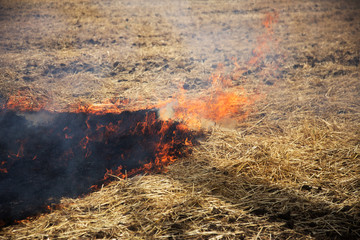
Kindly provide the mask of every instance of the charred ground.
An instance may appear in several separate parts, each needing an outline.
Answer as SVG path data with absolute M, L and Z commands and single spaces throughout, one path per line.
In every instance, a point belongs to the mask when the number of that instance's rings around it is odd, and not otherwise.
M 62 197 L 79 197 L 109 182 L 116 175 L 128 173 L 129 178 L 137 172 L 142 174 L 147 171 L 158 172 L 162 170 L 162 166 L 150 166 L 146 169 L 142 169 L 145 164 L 154 163 L 158 153 L 157 144 L 170 144 L 167 154 L 177 158 L 186 154 L 184 141 L 195 142 L 192 132 L 179 130 L 177 122 L 170 123 L 165 132 L 159 132 L 165 123 L 153 117 L 153 122 L 146 121 L 149 116 L 156 116 L 156 110 L 146 110 L 134 112 L 124 112 L 118 114 L 95 115 L 84 113 L 58 113 L 43 111 L 18 113 L 4 109 L 0 113 L 0 149 L 1 164 L 0 187 L 0 220 L 5 224 L 10 224 L 23 219 L 37 215 L 57 204 Z M 120 172 L 116 172 L 120 166 Z

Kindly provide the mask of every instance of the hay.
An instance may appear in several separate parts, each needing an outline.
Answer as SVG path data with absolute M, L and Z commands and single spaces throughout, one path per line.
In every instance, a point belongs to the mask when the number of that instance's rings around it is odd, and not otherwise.
M 46 8 L 51 1 L 34 1 L 20 7 L 20 2 L 4 1 L 4 6 L 19 22 L 14 21 L 5 28 L 2 23 L 0 79 L 0 93 L 5 100 L 24 87 L 35 97 L 46 95 L 55 109 L 63 109 L 70 103 L 81 101 L 97 104 L 110 97 L 132 99 L 129 109 L 145 107 L 176 95 L 179 87 L 186 83 L 190 86 L 187 93 L 195 95 L 206 92 L 206 82 L 218 63 L 224 63 L 228 72 L 235 68 L 230 57 L 235 57 L 245 70 L 234 84 L 242 86 L 250 92 L 262 94 L 248 118 L 234 126 L 218 125 L 210 129 L 191 155 L 170 165 L 166 173 L 142 176 L 122 180 L 115 178 L 111 184 L 98 191 L 76 199 L 62 199 L 59 207 L 55 207 L 51 212 L 2 229 L 0 239 L 115 239 L 360 239 L 360 162 L 359 49 L 357 31 L 360 21 L 358 13 L 359 5 L 354 2 L 320 2 L 304 1 L 296 4 L 281 0 L 276 3 L 244 1 L 220 4 L 215 1 L 204 3 L 199 1 L 177 2 L 159 1 L 153 6 L 141 1 L 117 2 L 108 1 L 97 3 L 91 1 L 61 2 Z M 246 65 L 252 50 L 264 30 L 261 26 L 263 15 L 275 8 L 280 20 L 274 27 L 273 41 L 260 66 Z M 38 12 L 52 15 L 55 19 L 43 24 L 43 19 L 37 19 L 26 28 L 21 28 L 21 23 L 28 22 L 29 16 L 22 12 L 11 10 L 15 5 L 25 12 L 39 8 Z M 34 39 L 32 30 L 37 22 L 44 37 Z M 33 42 L 21 41 L 23 37 L 31 38 Z

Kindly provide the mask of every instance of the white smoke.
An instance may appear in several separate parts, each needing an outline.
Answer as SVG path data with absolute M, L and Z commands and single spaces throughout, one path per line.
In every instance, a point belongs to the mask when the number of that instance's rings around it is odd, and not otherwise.
M 40 112 L 22 113 L 17 113 L 17 115 L 23 116 L 28 122 L 28 124 L 30 124 L 33 126 L 45 126 L 49 125 L 54 121 L 55 117 L 55 115 L 45 111 L 40 111 Z

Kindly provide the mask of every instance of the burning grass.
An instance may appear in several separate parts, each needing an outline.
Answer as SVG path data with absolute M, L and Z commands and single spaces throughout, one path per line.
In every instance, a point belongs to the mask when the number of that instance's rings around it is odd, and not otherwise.
M 243 1 L 224 4 L 195 2 L 158 2 L 155 7 L 135 1 L 118 3 L 112 2 L 95 3 L 84 0 L 79 8 L 60 3 L 55 4 L 56 8 L 66 9 L 66 17 L 58 11 L 51 12 L 59 22 L 48 21 L 44 29 L 56 29 L 48 37 L 49 43 L 36 38 L 31 42 L 21 41 L 9 30 L 19 28 L 16 20 L 6 27 L 2 40 L 0 91 L 5 100 L 11 99 L 20 90 L 34 103 L 30 106 L 53 106 L 57 109 L 69 110 L 68 105 L 78 101 L 86 103 L 85 111 L 100 110 L 118 111 L 149 108 L 155 106 L 164 107 L 167 117 L 187 122 L 188 118 L 194 118 L 198 111 L 185 111 L 186 116 L 172 114 L 188 105 L 199 107 L 201 113 L 200 122 L 207 118 L 205 137 L 199 140 L 200 144 L 192 148 L 192 154 L 169 164 L 165 173 L 145 174 L 123 179 L 110 174 L 113 182 L 82 198 L 63 198 L 60 205 L 52 209 L 51 213 L 32 218 L 2 229 L 0 238 L 7 239 L 83 238 L 156 239 L 160 238 L 179 239 L 358 239 L 360 235 L 360 210 L 359 85 L 359 50 L 357 30 L 359 26 L 358 4 L 351 1 L 345 2 L 305 1 L 293 4 L 281 0 L 276 3 Z M 242 121 L 220 122 L 210 106 L 208 115 L 204 114 L 205 103 L 211 99 L 223 106 L 222 93 L 231 93 L 237 100 L 236 111 L 225 116 Z M 67 24 L 73 27 L 59 41 L 51 35 Z M 213 81 L 218 63 L 223 63 L 223 69 L 217 81 Z M 28 19 L 17 11 L 13 19 Z M 20 28 L 25 35 L 32 36 L 31 31 Z M 30 1 L 30 9 L 37 2 Z M 75 33 L 80 28 L 81 36 Z

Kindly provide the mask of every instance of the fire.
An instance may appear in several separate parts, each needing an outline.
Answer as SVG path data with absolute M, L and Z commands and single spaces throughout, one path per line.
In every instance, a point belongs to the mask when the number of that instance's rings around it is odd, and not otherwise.
M 33 144 L 29 136 L 25 139 L 14 139 L 16 149 L 10 149 L 5 160 L 0 163 L 0 174 L 10 175 L 12 163 L 23 159 L 29 165 L 39 168 L 42 163 L 60 165 L 51 170 L 56 172 L 71 165 L 73 161 L 80 159 L 88 166 L 106 166 L 102 173 L 103 179 L 99 179 L 96 184 L 92 183 L 90 188 L 95 189 L 107 182 L 114 176 L 124 178 L 143 172 L 165 171 L 164 167 L 173 162 L 178 158 L 191 152 L 191 147 L 196 144 L 195 136 L 200 134 L 203 129 L 207 129 L 217 124 L 224 125 L 245 119 L 252 111 L 254 102 L 261 97 L 258 93 L 250 92 L 244 88 L 233 83 L 239 81 L 251 65 L 259 64 L 264 58 L 266 53 L 270 48 L 267 42 L 273 35 L 273 25 L 278 19 L 277 12 L 266 15 L 262 23 L 267 32 L 257 38 L 258 45 L 253 51 L 252 57 L 245 64 L 240 64 L 233 58 L 234 68 L 227 73 L 223 64 L 219 64 L 215 72 L 207 79 L 209 88 L 201 90 L 197 95 L 190 93 L 181 86 L 179 92 L 170 99 L 153 104 L 140 111 L 134 107 L 132 99 L 106 99 L 100 103 L 90 104 L 79 102 L 70 105 L 65 109 L 57 109 L 48 104 L 46 100 L 33 96 L 29 89 L 22 90 L 10 97 L 0 113 L 6 115 L 7 110 L 25 113 L 31 113 L 43 111 L 58 115 L 65 114 L 69 118 L 74 118 L 74 122 L 81 122 L 78 126 L 64 126 L 60 121 L 49 131 L 40 130 L 41 133 L 54 140 L 54 144 L 60 142 L 62 153 L 52 152 L 55 158 L 52 162 L 46 162 L 42 146 L 47 141 L 41 140 L 39 145 Z M 134 114 L 134 119 L 127 118 L 127 113 L 130 109 Z M 31 151 L 35 148 L 41 150 L 39 154 Z M 132 138 L 138 142 L 134 143 L 127 142 Z M 77 168 L 73 166 L 72 171 L 77 172 Z M 95 163 L 102 160 L 103 164 Z M 147 112 L 144 117 L 142 112 Z M 135 153 L 135 157 L 131 155 Z
M 145 107 L 145 109 L 159 108 L 159 119 L 177 121 L 181 122 L 189 128 L 198 130 L 204 128 L 206 128 L 229 121 L 237 121 L 245 119 L 249 114 L 251 110 L 251 105 L 262 96 L 256 93 L 250 93 L 243 88 L 232 84 L 233 80 L 237 80 L 241 79 L 242 75 L 253 66 L 259 65 L 264 59 L 266 53 L 270 51 L 271 46 L 269 44 L 273 37 L 274 32 L 273 27 L 278 20 L 278 13 L 275 11 L 271 13 L 267 13 L 262 22 L 265 32 L 257 37 L 257 44 L 252 52 L 252 56 L 245 64 L 240 64 L 233 58 L 234 67 L 230 73 L 226 74 L 223 65 L 219 64 L 217 70 L 209 78 L 210 88 L 194 96 L 188 93 L 184 88 L 180 87 L 179 92 L 173 98 Z M 112 98 L 106 99 L 100 103 L 94 103 L 92 104 L 80 102 L 72 104 L 66 109 L 58 109 L 56 110 L 61 112 L 65 111 L 98 115 L 110 114 L 119 114 L 126 110 L 139 110 L 130 105 L 132 99 L 126 99 Z M 20 91 L 9 98 L 5 107 L 7 109 L 13 109 L 19 111 L 35 111 L 57 109 L 53 106 L 48 106 L 44 100 L 40 100 L 31 95 L 29 89 Z M 68 138 L 72 138 L 69 134 L 65 133 Z
M 130 101 L 129 99 L 105 99 L 103 102 L 94 104 L 90 104 L 79 102 L 80 103 L 71 104 L 69 107 L 69 111 L 72 112 L 80 112 L 99 115 L 110 113 L 117 114 L 129 109 L 126 108 Z
M 268 31 L 269 32 L 273 32 L 273 28 L 274 22 L 275 24 L 278 20 L 278 16 L 279 17 L 277 12 L 275 11 L 271 14 L 272 13 L 267 13 L 263 21 L 262 20 L 262 24 Z
M 43 206 L 51 204 L 59 196 L 77 196 L 96 189 L 114 179 L 114 177 L 123 178 L 146 172 L 163 172 L 167 165 L 191 152 L 191 147 L 195 144 L 198 133 L 192 132 L 184 124 L 170 120 L 165 122 L 159 119 L 155 110 L 146 110 L 116 114 L 61 113 L 41 112 L 18 113 L 11 110 L 0 110 L 0 124 L 8 127 L 0 129 L 0 145 L 3 149 L 0 153 L 0 174 L 2 178 L 0 182 L 0 188 L 4 190 L 0 194 L 13 194 L 14 198 L 11 203 L 4 203 L 4 198 L 0 198 L 0 204 L 12 204 L 14 208 L 14 219 L 25 218 L 24 213 L 37 214 Z M 51 121 L 35 125 L 29 120 L 46 115 L 51 115 Z M 40 199 L 33 199 L 34 191 Z M 5 218 L 0 212 L 0 219 Z
M 194 143 L 194 139 L 184 138 L 183 134 L 190 133 L 188 127 L 183 124 L 174 122 L 170 120 L 168 121 L 160 121 L 157 119 L 156 112 L 149 112 L 143 121 L 137 122 L 131 133 L 135 135 L 140 133 L 146 136 L 157 136 L 154 145 L 154 149 L 155 157 L 154 161 L 144 161 L 142 168 L 134 168 L 129 171 L 123 172 L 123 165 L 114 170 L 108 169 L 103 180 L 107 180 L 112 175 L 118 176 L 123 178 L 134 175 L 140 172 L 160 171 L 164 170 L 164 166 L 176 160 L 176 156 L 181 156 L 188 151 L 182 147 L 191 147 Z M 119 125 L 112 125 L 104 127 L 106 128 L 105 136 L 115 131 L 119 131 L 122 122 L 118 122 Z M 125 158 L 123 154 L 121 158 Z
M 198 129 L 210 127 L 216 124 L 224 122 L 228 122 L 228 120 L 239 121 L 245 119 L 249 114 L 251 110 L 251 105 L 262 96 L 258 94 L 250 94 L 243 88 L 233 86 L 232 79 L 239 80 L 244 72 L 248 71 L 249 66 L 255 65 L 262 61 L 266 54 L 270 49 L 268 43 L 273 34 L 273 26 L 278 20 L 278 16 L 277 11 L 266 15 L 262 23 L 266 30 L 266 32 L 257 38 L 257 47 L 252 51 L 253 55 L 243 67 L 233 59 L 235 67 L 229 74 L 225 74 L 224 67 L 221 63 L 218 66 L 216 72 L 212 74 L 208 80 L 212 86 L 209 89 L 198 96 L 190 96 L 186 94 L 186 90 L 182 88 L 179 93 L 175 98 L 159 104 L 161 119 L 173 119 L 181 122 L 193 129 Z
M 1 165 L 0 172 L 1 173 L 8 173 L 7 169 L 4 167 L 2 166 L 5 166 L 7 162 L 6 161 L 2 161 L 0 165 Z
M 8 100 L 7 101 L 5 108 L 8 109 L 12 109 L 23 112 L 28 111 L 39 111 L 43 109 L 45 109 L 46 104 L 46 99 L 43 99 L 39 97 L 35 97 L 31 92 L 29 89 L 24 89 L 16 91 L 16 94 L 10 96 Z
M 247 117 L 250 111 L 250 107 L 258 97 L 254 94 L 249 94 L 244 88 L 232 86 L 231 78 L 234 73 L 226 74 L 225 75 L 223 65 L 219 64 L 216 72 L 210 76 L 208 80 L 212 86 L 199 96 L 194 96 L 188 95 L 185 89 L 181 89 L 179 94 L 174 98 L 172 100 L 163 102 L 158 105 L 160 109 L 159 114 L 162 119 L 173 119 L 184 123 L 184 124 L 192 129 L 196 129 L 207 128 L 216 124 L 228 120 L 233 120 L 238 121 Z
M 273 24 L 277 22 L 278 20 L 278 14 L 279 13 L 275 12 L 273 14 L 269 13 L 267 14 L 261 24 L 265 27 L 266 31 L 261 35 L 257 38 L 257 45 L 253 50 L 253 57 L 247 62 L 251 65 L 258 64 L 265 57 L 265 53 L 269 51 L 271 46 L 269 44 L 270 40 L 272 40 L 273 34 Z
M 177 122 L 177 132 L 188 132 L 192 129 L 198 130 L 211 127 L 217 124 L 223 124 L 240 121 L 246 118 L 249 114 L 255 101 L 261 97 L 258 93 L 251 93 L 242 87 L 233 85 L 233 80 L 239 80 L 244 72 L 252 65 L 256 64 L 264 58 L 265 54 L 269 49 L 268 40 L 272 38 L 273 32 L 273 26 L 278 20 L 278 14 L 275 12 L 267 14 L 261 23 L 266 31 L 257 38 L 257 45 L 253 50 L 253 55 L 245 64 L 240 64 L 233 58 L 234 68 L 227 74 L 223 65 L 219 63 L 215 72 L 207 80 L 211 86 L 196 95 L 189 94 L 187 90 L 181 87 L 178 93 L 172 98 L 147 107 L 146 109 L 158 109 L 158 117 L 155 112 L 149 113 L 143 121 L 138 122 L 132 130 L 132 134 L 143 133 L 141 134 L 159 135 L 158 143 L 154 145 L 156 158 L 153 162 L 144 163 L 143 169 L 130 170 L 128 174 L 133 174 L 142 170 L 159 168 L 175 160 L 173 148 L 178 144 L 175 130 L 171 139 L 164 142 L 165 136 L 173 123 Z M 116 123 L 111 122 L 107 124 L 99 123 L 95 126 L 89 122 L 92 115 L 120 114 L 130 108 L 131 99 L 111 98 L 95 104 L 77 103 L 69 105 L 67 109 L 57 110 L 57 112 L 64 112 L 83 113 L 89 115 L 85 121 L 86 135 L 78 141 L 78 147 L 84 150 L 84 157 L 89 158 L 92 153 L 88 146 L 93 142 L 103 141 L 108 142 L 108 137 L 123 131 L 122 124 L 127 124 L 120 121 Z M 18 92 L 9 98 L 4 108 L 24 112 L 46 110 L 50 110 L 45 101 L 33 96 L 28 88 Z M 74 139 L 73 130 L 66 126 L 63 130 L 64 139 L 69 141 Z M 9 153 L 9 158 L 21 158 L 23 154 L 23 142 L 16 153 Z M 109 170 L 104 176 L 115 175 L 121 176 L 123 170 L 121 166 L 115 170 Z M 2 162 L 0 171 L 4 173 L 8 171 L 5 167 L 6 160 Z M 186 146 L 192 146 L 191 139 L 181 143 Z M 67 155 L 71 157 L 72 150 L 67 150 Z M 156 126 L 160 124 L 160 129 Z

